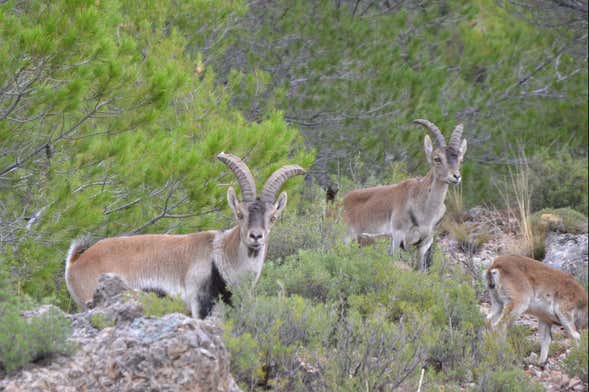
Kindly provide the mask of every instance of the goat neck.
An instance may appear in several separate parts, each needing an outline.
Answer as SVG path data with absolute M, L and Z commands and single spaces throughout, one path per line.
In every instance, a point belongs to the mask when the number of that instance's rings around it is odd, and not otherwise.
M 448 191 L 448 183 L 445 182 L 438 179 L 434 176 L 433 169 L 430 169 L 427 175 L 421 179 L 418 185 L 419 188 L 416 194 L 420 196 L 420 203 L 423 207 L 423 211 L 427 213 L 434 210 L 438 210 L 444 203 L 447 191 Z
M 214 240 L 213 249 L 214 247 L 213 255 L 214 261 L 222 276 L 230 285 L 236 284 L 244 274 L 251 274 L 254 278 L 254 282 L 258 281 L 262 269 L 267 247 L 265 246 L 258 250 L 254 251 L 248 248 L 242 240 L 239 226 L 235 226 L 234 228 L 217 233 Z

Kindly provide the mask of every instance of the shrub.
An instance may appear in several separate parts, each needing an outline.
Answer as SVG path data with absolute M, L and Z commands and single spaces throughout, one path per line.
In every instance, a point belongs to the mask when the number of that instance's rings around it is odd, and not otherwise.
M 526 358 L 533 352 L 538 353 L 540 348 L 539 342 L 534 340 L 533 335 L 530 330 L 527 326 L 513 325 L 509 328 L 507 338 L 508 342 L 516 357 L 521 359 Z
M 427 367 L 430 374 L 439 373 L 448 380 L 473 380 L 473 370 L 478 360 L 481 340 L 480 329 L 483 323 L 474 292 L 466 275 L 457 269 L 445 264 L 438 253 L 434 253 L 434 269 L 428 274 L 397 268 L 387 253 L 387 244 L 378 243 L 372 247 L 361 248 L 339 245 L 329 250 L 304 250 L 286 258 L 280 263 L 269 261 L 256 288 L 257 294 L 238 295 L 234 306 L 226 311 L 229 349 L 234 359 L 243 354 L 252 360 L 232 363 L 233 371 L 239 381 L 250 389 L 260 385 L 283 390 L 309 389 L 316 390 L 343 390 L 395 388 L 416 385 L 421 367 Z
M 574 157 L 567 150 L 562 151 L 546 151 L 536 154 L 530 161 L 530 167 L 532 171 L 531 180 L 534 191 L 531 197 L 532 206 L 535 211 L 545 208 L 555 208 L 568 207 L 588 215 L 588 161 L 587 157 Z
M 458 244 L 461 250 L 468 254 L 476 253 L 481 247 L 481 246 L 490 241 L 490 235 L 488 230 L 485 226 L 478 229 L 463 223 L 454 220 L 451 218 L 447 217 L 442 221 L 441 228 L 451 236 Z
M 334 211 L 336 217 L 325 219 L 323 209 L 326 203 L 321 199 L 316 199 L 309 203 L 307 207 L 297 212 L 291 211 L 284 215 L 273 229 L 270 235 L 271 238 L 267 255 L 268 259 L 279 261 L 288 256 L 294 255 L 300 250 L 322 249 L 327 250 L 342 239 L 344 230 L 339 218 L 340 210 Z
M 300 366 L 300 355 L 307 350 L 317 350 L 326 345 L 333 314 L 323 305 L 315 305 L 299 296 L 282 296 L 272 297 L 261 295 L 255 296 L 250 292 L 238 288 L 234 294 L 234 305 L 231 309 L 221 305 L 230 318 L 225 324 L 225 341 L 231 354 L 232 374 L 249 389 L 257 384 L 283 389 L 297 381 L 297 377 L 288 377 L 296 374 Z
M 323 377 L 316 381 L 313 389 L 334 390 L 395 390 L 407 384 L 416 384 L 416 376 L 428 358 L 428 354 L 437 337 L 431 329 L 431 321 L 427 315 L 421 315 L 415 312 L 407 312 L 399 322 L 391 322 L 383 308 L 365 317 L 352 308 L 345 314 L 340 316 L 335 324 L 330 347 L 326 351 L 330 358 L 322 367 Z
M 167 296 L 161 296 L 155 292 L 131 291 L 126 294 L 132 296 L 141 303 L 146 316 L 156 317 L 160 317 L 166 314 L 174 313 L 189 314 L 189 312 L 184 302 L 178 298 Z
M 586 216 L 581 213 L 569 208 L 559 208 L 555 209 L 543 209 L 535 213 L 531 217 L 531 223 L 535 231 L 539 233 L 545 233 L 548 231 L 556 231 L 576 234 L 587 233 L 588 219 Z
M 506 391 L 525 392 L 544 391 L 543 387 L 533 382 L 521 368 L 523 359 L 533 351 L 537 352 L 539 346 L 530 339 L 528 328 L 518 326 L 514 326 L 509 329 L 506 340 L 501 334 L 491 332 L 485 333 L 480 352 L 480 360 L 475 370 L 478 380 L 478 390 L 483 391 Z
M 30 362 L 36 361 L 57 353 L 68 354 L 73 351 L 73 345 L 67 340 L 71 333 L 71 325 L 68 319 L 57 309 L 51 308 L 46 312 L 27 320 L 21 314 L 25 304 L 21 301 L 13 301 L 0 303 L 0 365 L 8 372 L 12 372 Z
M 584 330 L 581 334 L 580 342 L 571 349 L 567 357 L 565 358 L 564 363 L 565 368 L 570 376 L 577 376 L 586 383 L 589 381 L 588 371 L 589 355 L 587 351 L 588 343 L 588 331 Z
M 544 387 L 542 385 L 534 383 L 524 371 L 520 369 L 510 369 L 508 370 L 504 370 L 486 373 L 479 385 L 479 391 L 484 392 L 540 392 L 544 391 Z
M 116 320 L 107 318 L 104 314 L 98 313 L 96 313 L 91 315 L 90 320 L 90 324 L 95 328 L 101 330 L 108 327 L 112 327 L 115 325 L 115 321 Z

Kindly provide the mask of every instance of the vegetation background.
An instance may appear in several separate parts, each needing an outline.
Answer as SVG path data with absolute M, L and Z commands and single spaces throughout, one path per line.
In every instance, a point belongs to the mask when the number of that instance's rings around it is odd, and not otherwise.
M 394 181 L 428 171 L 423 155 L 423 129 L 412 124 L 413 118 L 428 118 L 447 132 L 462 121 L 469 144 L 460 193 L 461 209 L 482 205 L 498 208 L 512 207 L 503 195 L 517 169 L 524 167 L 529 175 L 530 212 L 566 206 L 587 215 L 588 152 L 587 1 L 429 0 L 212 1 L 9 0 L 0 2 L 0 244 L 0 317 L 22 330 L 15 313 L 38 302 L 52 302 L 67 310 L 75 310 L 63 281 L 64 257 L 71 239 L 85 234 L 96 238 L 133 233 L 182 233 L 231 225 L 224 194 L 233 177 L 214 158 L 222 150 L 243 156 L 259 179 L 289 161 L 311 168 L 306 179 L 289 181 L 289 212 L 275 234 L 277 240 L 256 295 L 243 292 L 243 305 L 228 310 L 228 344 L 232 350 L 234 371 L 245 386 L 268 385 L 286 389 L 311 383 L 328 391 L 334 384 L 344 389 L 407 382 L 426 363 L 447 387 L 474 383 L 484 389 L 503 383 L 528 388 L 514 358 L 495 358 L 490 342 L 482 339 L 475 291 L 469 278 L 446 264 L 442 255 L 432 277 L 417 279 L 412 271 L 400 272 L 386 259 L 384 249 L 360 251 L 339 246 L 337 228 L 330 232 L 321 219 L 322 188 L 340 187 L 342 194 L 350 188 Z M 305 357 L 326 376 L 320 381 L 304 379 L 298 364 Z M 11 334 L 0 336 L 0 354 L 7 352 Z M 14 356 L 0 356 L 0 365 L 13 370 Z M 377 342 L 388 342 L 384 352 L 377 352 Z

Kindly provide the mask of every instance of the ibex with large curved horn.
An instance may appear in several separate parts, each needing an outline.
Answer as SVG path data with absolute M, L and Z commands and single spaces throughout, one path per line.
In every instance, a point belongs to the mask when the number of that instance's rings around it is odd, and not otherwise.
M 418 269 L 427 270 L 431 263 L 431 248 L 433 241 L 433 229 L 442 218 L 446 209 L 444 202 L 449 184 L 458 184 L 461 180 L 460 169 L 467 147 L 466 139 L 462 139 L 463 124 L 456 126 L 447 145 L 442 133 L 436 125 L 427 120 L 418 119 L 413 122 L 423 126 L 432 133 L 436 142 L 435 149 L 429 136 L 425 136 L 424 145 L 427 160 L 431 167 L 426 177 L 410 179 L 395 185 L 380 186 L 352 191 L 344 196 L 344 217 L 347 227 L 346 242 L 356 239 L 360 244 L 377 237 L 391 237 L 390 252 L 393 256 L 397 247 L 404 249 L 411 245 L 417 246 L 419 252 Z
M 280 187 L 292 176 L 305 174 L 304 169 L 297 165 L 287 165 L 274 172 L 263 186 L 261 197 L 257 198 L 254 179 L 247 165 L 236 156 L 220 152 L 217 158 L 227 165 L 237 177 L 242 193 L 242 202 L 238 199 L 234 189 L 230 186 L 227 192 L 227 199 L 238 225 L 228 230 L 208 231 L 182 235 L 143 235 L 107 238 L 92 245 L 84 241 L 73 241 L 67 257 L 65 274 L 68 290 L 78 305 L 83 307 L 91 300 L 101 273 L 117 273 L 132 289 L 154 290 L 182 298 L 194 317 L 204 318 L 209 314 L 216 299 L 221 295 L 224 301 L 230 301 L 229 287 L 238 283 L 247 275 L 253 276 L 255 282 L 259 279 L 268 246 L 268 235 L 273 224 L 285 208 L 287 201 L 287 194 L 283 191 L 275 201 L 275 196 Z

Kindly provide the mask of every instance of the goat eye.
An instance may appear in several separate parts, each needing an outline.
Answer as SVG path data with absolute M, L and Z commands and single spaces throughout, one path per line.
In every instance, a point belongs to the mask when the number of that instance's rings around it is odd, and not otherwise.
M 436 157 L 433 159 L 435 163 L 441 163 L 441 161 L 442 161 L 440 157 Z
M 243 214 L 240 212 L 237 213 L 237 217 L 239 220 L 243 219 Z
M 276 216 L 272 216 L 270 219 L 270 220 L 272 223 L 276 222 L 277 218 Z

